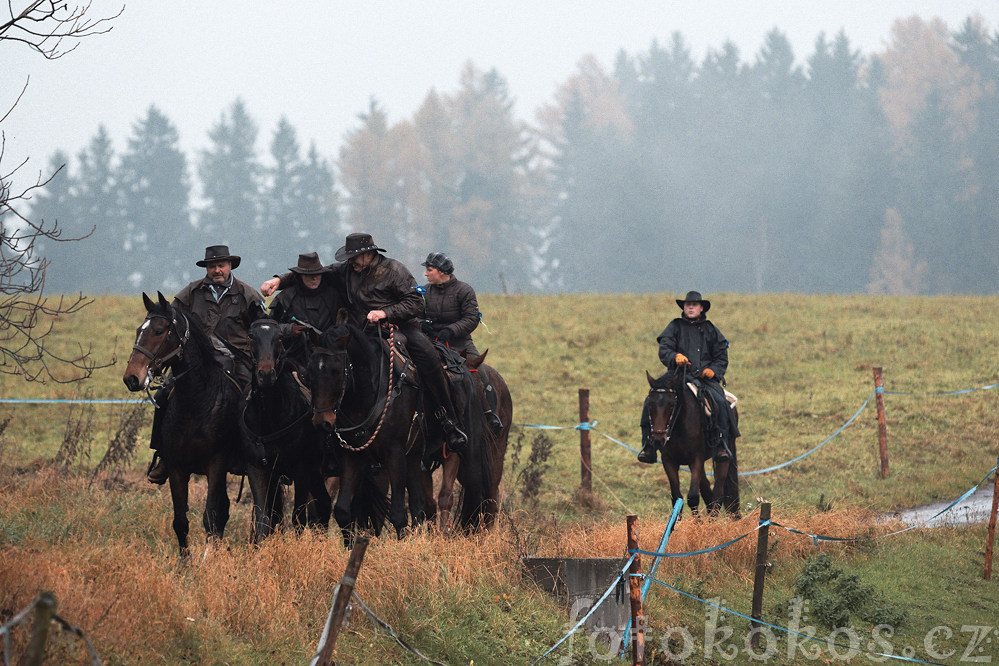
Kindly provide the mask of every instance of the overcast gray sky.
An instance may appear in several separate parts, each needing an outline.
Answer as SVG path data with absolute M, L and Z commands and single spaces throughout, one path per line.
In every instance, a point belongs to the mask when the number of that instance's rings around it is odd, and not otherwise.
M 767 32 L 776 26 L 787 34 L 800 61 L 812 51 L 816 36 L 844 30 L 856 48 L 867 54 L 885 48 L 893 20 L 915 14 L 925 19 L 940 17 L 954 30 L 971 14 L 980 14 L 991 31 L 999 27 L 999 0 L 610 0 L 509 0 L 492 2 L 428 0 L 343 2 L 308 0 L 277 2 L 218 0 L 134 1 L 128 1 L 110 33 L 83 40 L 77 50 L 58 60 L 47 61 L 16 43 L 0 42 L 0 115 L 10 106 L 29 75 L 31 80 L 25 96 L 1 127 L 6 138 L 5 172 L 24 157 L 31 156 L 29 172 L 43 170 L 50 155 L 60 147 L 74 156 L 104 123 L 121 152 L 134 124 L 154 103 L 175 123 L 189 159 L 208 144 L 207 132 L 237 96 L 243 98 L 260 131 L 258 149 L 263 156 L 279 117 L 285 115 L 297 130 L 303 148 L 314 139 L 321 153 L 334 159 L 346 132 L 358 126 L 357 118 L 373 95 L 394 121 L 411 116 L 432 87 L 445 94 L 456 89 L 460 72 L 468 60 L 484 71 L 495 67 L 506 79 L 520 118 L 531 121 L 538 106 L 550 101 L 557 85 L 570 76 L 582 55 L 592 54 L 609 70 L 619 49 L 633 54 L 647 49 L 655 38 L 664 44 L 675 30 L 685 36 L 696 60 L 729 39 L 739 46 L 744 62 L 753 59 Z M 93 12 L 113 14 L 123 2 L 93 0 Z

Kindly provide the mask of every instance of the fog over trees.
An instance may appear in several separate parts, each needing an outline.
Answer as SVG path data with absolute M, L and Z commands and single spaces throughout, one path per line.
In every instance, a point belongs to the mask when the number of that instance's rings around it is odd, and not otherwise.
M 76 243 L 38 243 L 49 260 L 45 286 L 50 293 L 171 292 L 203 272 L 194 265 L 206 245 L 225 243 L 263 278 L 295 264 L 298 253 L 316 249 L 327 263 L 349 231 L 365 231 L 416 274 L 428 251 L 443 251 L 453 258 L 459 276 L 483 292 L 619 292 L 686 291 L 933 294 L 995 292 L 999 250 L 999 33 L 969 17 L 957 30 L 914 17 L 896 21 L 884 52 L 863 54 L 842 34 L 817 36 L 812 52 L 800 58 L 780 30 L 769 32 L 760 51 L 747 57 L 727 42 L 696 63 L 679 32 L 639 53 L 621 52 L 609 69 L 587 56 L 531 120 L 514 117 L 512 95 L 501 73 L 467 66 L 453 91 L 430 91 L 411 117 L 394 124 L 374 98 L 333 157 L 298 143 L 295 128 L 285 119 L 273 128 L 258 128 L 236 90 L 230 107 L 221 110 L 199 155 L 183 155 L 172 121 L 153 106 L 139 112 L 123 154 L 114 154 L 111 137 L 99 126 L 87 147 L 74 157 L 59 152 L 48 159 L 54 176 L 31 201 L 31 219 L 56 220 L 69 235 L 90 236 Z

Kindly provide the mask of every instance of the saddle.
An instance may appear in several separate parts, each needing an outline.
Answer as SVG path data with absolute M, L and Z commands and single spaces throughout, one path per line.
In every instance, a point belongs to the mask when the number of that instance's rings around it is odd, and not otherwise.
M 392 338 L 381 336 L 382 342 L 381 346 L 383 354 L 387 357 L 392 356 L 392 370 L 397 381 L 415 387 L 419 387 L 415 364 L 412 360 L 405 346 L 406 338 L 402 333 L 396 331 Z
M 707 391 L 702 397 L 699 387 L 692 382 L 687 382 L 686 386 L 691 392 L 702 406 L 706 417 L 711 418 L 714 404 L 710 397 L 710 395 Z M 735 408 L 738 398 L 723 387 L 723 391 L 730 408 Z

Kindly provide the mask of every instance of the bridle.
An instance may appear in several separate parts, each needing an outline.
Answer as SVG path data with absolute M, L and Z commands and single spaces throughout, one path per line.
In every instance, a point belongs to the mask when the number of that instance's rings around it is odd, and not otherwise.
M 352 367 L 347 350 L 339 351 L 334 351 L 323 348 L 314 350 L 312 353 L 318 356 L 340 356 L 344 357 L 343 368 L 343 379 L 340 392 L 336 400 L 332 402 L 330 406 L 322 408 L 317 408 L 313 400 L 312 410 L 313 414 L 322 414 L 339 409 L 345 396 L 348 385 L 352 377 Z M 319 360 L 320 368 L 323 361 Z
M 162 319 L 168 322 L 168 335 L 176 335 L 178 342 L 177 346 L 167 354 L 161 355 L 154 354 L 142 346 L 138 342 L 142 326 L 137 330 L 135 343 L 132 349 L 147 357 L 149 361 L 147 366 L 150 374 L 159 375 L 168 362 L 175 358 L 179 359 L 183 357 L 184 348 L 190 338 L 190 324 L 182 313 L 180 317 L 186 325 L 182 333 L 179 329 L 176 313 L 172 318 L 165 315 L 151 313 L 146 318 L 145 323 L 155 319 Z

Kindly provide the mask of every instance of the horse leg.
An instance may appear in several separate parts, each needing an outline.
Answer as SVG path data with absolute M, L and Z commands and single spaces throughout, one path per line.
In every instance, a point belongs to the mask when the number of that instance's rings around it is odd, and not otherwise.
M 269 495 L 267 479 L 269 475 L 268 471 L 255 466 L 249 466 L 247 472 L 251 494 L 253 501 L 251 513 L 252 517 L 251 530 L 251 539 L 254 543 L 258 543 L 270 534 L 272 525 L 270 519 L 269 512 L 266 508 L 270 500 Z
M 451 514 L 454 503 L 454 485 L 459 471 L 460 457 L 456 455 L 449 455 L 442 465 L 442 479 L 437 501 L 438 509 L 438 522 L 441 532 L 445 535 L 449 535 L 452 527 L 452 518 Z
M 391 491 L 391 500 L 389 514 L 389 520 L 395 528 L 399 539 L 404 538 L 408 522 L 408 514 L 405 496 L 407 485 L 407 462 L 402 455 L 394 455 L 387 461 L 386 470 L 388 472 Z
M 693 515 L 699 516 L 699 505 L 701 498 L 701 488 L 704 477 L 703 459 L 696 458 L 690 463 L 691 478 L 687 496 L 687 503 Z M 710 502 L 710 494 L 704 499 Z
M 329 522 L 332 512 L 332 504 L 331 497 L 323 478 L 317 467 L 313 465 L 304 472 L 306 479 L 304 483 L 308 489 L 311 496 L 314 513 L 306 524 L 312 526 L 320 526 L 324 529 L 328 528 Z M 296 480 L 296 488 L 298 483 Z
M 411 522 L 414 527 L 426 521 L 426 513 L 424 479 L 420 455 L 409 455 L 407 459 L 406 482 Z
M 203 523 L 208 537 L 212 540 L 221 540 L 229 517 L 229 502 L 226 485 L 227 477 L 227 465 L 222 460 L 217 460 L 209 466 L 207 477 L 208 485 L 206 503 L 206 508 L 203 518 Z
M 679 469 L 677 465 L 669 461 L 663 455 L 662 465 L 667 476 L 669 482 L 671 494 L 671 511 L 678 501 L 682 501 L 682 494 L 680 489 L 679 474 Z
M 434 483 L 432 473 L 423 470 L 421 465 L 420 478 L 420 482 L 423 494 L 425 519 L 435 525 L 438 515 L 438 508 L 437 501 L 434 495 L 433 487 Z
M 709 511 L 713 515 L 718 515 L 725 499 L 725 489 L 729 472 L 730 462 L 727 460 L 722 462 L 714 461 L 714 470 L 715 480 Z
M 189 555 L 188 543 L 189 525 L 187 514 L 189 506 L 188 486 L 191 474 L 171 468 L 169 474 L 169 480 L 173 510 L 173 517 L 172 526 L 178 541 L 181 558 L 186 560 Z
M 356 530 L 355 518 L 352 514 L 351 507 L 354 495 L 357 490 L 363 463 L 359 464 L 355 460 L 344 461 L 343 468 L 333 512 L 337 523 L 341 530 L 345 547 L 351 548 L 353 544 Z

